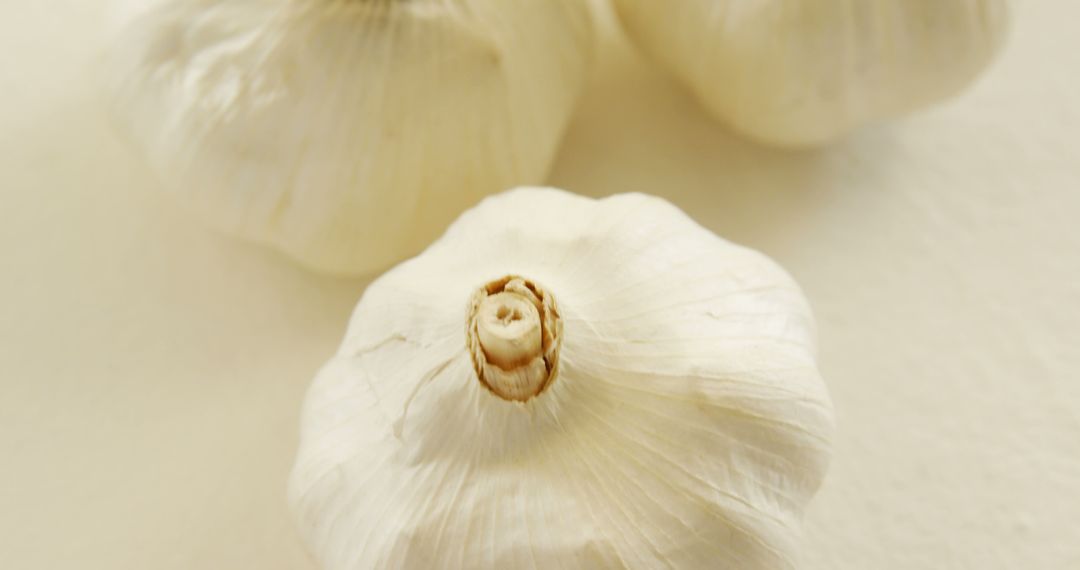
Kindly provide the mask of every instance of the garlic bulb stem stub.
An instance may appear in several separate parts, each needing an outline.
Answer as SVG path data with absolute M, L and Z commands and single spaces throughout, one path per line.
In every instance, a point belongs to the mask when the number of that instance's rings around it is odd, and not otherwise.
M 554 379 L 558 365 L 558 352 L 562 335 L 562 324 L 552 295 L 534 283 L 520 277 L 508 276 L 483 287 L 476 292 L 471 300 L 466 338 L 478 379 L 495 394 L 504 399 L 522 401 L 539 394 Z

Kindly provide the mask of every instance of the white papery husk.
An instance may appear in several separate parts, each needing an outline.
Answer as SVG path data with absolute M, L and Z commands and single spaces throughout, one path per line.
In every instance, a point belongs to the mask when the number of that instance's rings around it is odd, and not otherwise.
M 443 231 L 452 219 L 483 196 L 516 185 L 543 181 L 584 79 L 592 38 L 586 5 L 576 0 L 156 0 L 149 2 L 127 1 L 117 18 L 119 28 L 108 66 L 114 113 L 173 194 L 220 229 L 278 247 L 311 267 L 339 273 L 363 273 L 383 268 L 417 252 Z
M 710 112 L 740 132 L 765 143 L 786 146 L 819 145 L 836 139 L 865 123 L 907 112 L 953 95 L 971 83 L 990 62 L 1003 43 L 1008 26 L 1007 0 L 668 0 L 615 0 L 618 15 L 632 40 L 693 90 Z
M 413 569 L 604 568 L 755 569 L 794 568 L 799 548 L 801 512 L 821 482 L 830 456 L 832 408 L 815 363 L 814 321 L 803 295 L 789 276 L 763 255 L 720 239 L 662 199 L 634 193 L 594 200 L 551 189 L 526 188 L 491 197 L 459 218 L 437 243 L 372 283 L 357 306 L 341 349 L 317 376 L 303 407 L 300 449 L 290 481 L 290 500 L 306 542 L 324 567 L 334 569 Z M 477 288 L 506 274 L 533 279 L 556 298 L 563 321 L 560 370 L 544 391 L 522 403 L 501 399 L 478 381 L 465 343 L 467 301 Z

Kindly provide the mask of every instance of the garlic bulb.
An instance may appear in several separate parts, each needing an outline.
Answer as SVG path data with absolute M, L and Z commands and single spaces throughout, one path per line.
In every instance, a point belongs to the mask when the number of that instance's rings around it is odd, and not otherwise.
M 303 409 L 300 448 L 290 481 L 290 500 L 308 544 L 326 569 L 680 568 L 753 570 L 795 567 L 801 513 L 822 480 L 830 455 L 832 408 L 816 368 L 813 319 L 798 287 L 780 268 L 760 254 L 719 239 L 663 200 L 635 193 L 594 200 L 551 189 L 520 189 L 488 198 L 462 216 L 432 247 L 373 282 L 359 303 L 339 352 L 318 374 Z
M 667 0 L 615 0 L 618 14 L 632 40 L 693 90 L 709 111 L 739 131 L 762 142 L 779 145 L 812 145 L 831 141 L 871 120 L 902 114 L 954 94 L 973 81 L 1002 44 L 1007 26 L 1007 0 Z
M 180 200 L 224 230 L 274 245 L 312 267 L 340 273 L 363 273 L 382 268 L 416 252 L 440 234 L 456 215 L 483 196 L 517 184 L 541 182 L 546 173 L 583 82 L 592 38 L 587 5 L 576 0 L 158 0 L 126 8 L 110 60 L 115 115 Z

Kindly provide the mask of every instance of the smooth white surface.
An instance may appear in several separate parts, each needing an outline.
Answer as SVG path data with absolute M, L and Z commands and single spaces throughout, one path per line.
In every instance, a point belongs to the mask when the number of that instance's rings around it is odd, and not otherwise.
M 775 152 L 741 142 L 710 121 L 684 92 L 616 39 L 604 45 L 591 87 L 567 138 L 551 182 L 592 196 L 634 190 L 662 194 L 725 237 L 768 252 L 801 282 L 819 316 L 822 366 L 840 417 L 833 470 L 809 514 L 805 566 L 811 569 L 1070 569 L 1080 567 L 1080 118 L 1080 3 L 1046 0 L 1021 2 L 1007 53 L 973 92 L 941 108 L 860 135 L 837 147 L 814 153 Z M 208 232 L 155 193 L 152 176 L 113 135 L 95 100 L 93 61 L 101 12 L 98 2 L 51 1 L 0 7 L 0 374 L 0 551 L 4 568 L 305 568 L 309 564 L 285 513 L 284 482 L 293 456 L 300 398 L 318 366 L 333 352 L 364 282 L 327 279 L 306 272 L 273 253 Z

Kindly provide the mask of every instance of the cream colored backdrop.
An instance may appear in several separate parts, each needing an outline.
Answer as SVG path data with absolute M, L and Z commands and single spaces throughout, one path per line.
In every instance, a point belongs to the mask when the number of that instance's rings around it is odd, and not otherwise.
M 552 176 L 553 184 L 593 196 L 641 190 L 666 196 L 717 233 L 775 256 L 802 283 L 819 316 L 822 365 L 839 413 L 836 457 L 827 483 L 808 515 L 806 569 L 1080 569 L 1080 84 L 1080 3 L 1069 0 L 1022 0 L 1009 50 L 976 89 L 951 104 L 857 136 L 843 145 L 813 153 L 774 152 L 740 142 L 707 118 L 691 99 L 608 30 L 595 74 Z M 0 9 L 0 567 L 15 569 L 309 568 L 283 506 L 283 491 L 295 444 L 299 401 L 317 366 L 332 353 L 364 283 L 307 274 L 272 253 L 210 233 L 155 194 L 153 178 L 111 131 L 96 99 L 94 67 L 102 2 L 75 1 L 7 2 Z

